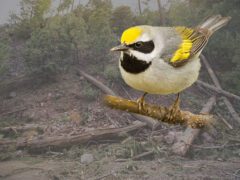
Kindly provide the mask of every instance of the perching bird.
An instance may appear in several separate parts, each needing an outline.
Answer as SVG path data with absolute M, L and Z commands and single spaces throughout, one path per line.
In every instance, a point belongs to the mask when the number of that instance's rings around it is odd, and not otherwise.
M 178 97 L 171 107 L 173 112 L 177 110 L 179 105 L 179 93 L 193 84 L 198 79 L 199 71 L 201 66 L 199 56 L 203 49 L 206 45 L 210 36 L 216 31 L 226 25 L 231 18 L 232 17 L 223 17 L 220 15 L 215 15 L 200 23 L 197 27 L 190 28 L 182 26 L 174 27 L 162 27 L 142 25 L 129 28 L 124 31 L 121 37 L 121 44 L 118 46 L 111 49 L 111 51 L 121 51 L 119 66 L 122 77 L 127 84 L 133 88 L 144 92 L 144 95 L 138 100 L 140 109 L 143 107 L 144 97 L 147 93 L 164 95 L 171 94 L 178 94 Z

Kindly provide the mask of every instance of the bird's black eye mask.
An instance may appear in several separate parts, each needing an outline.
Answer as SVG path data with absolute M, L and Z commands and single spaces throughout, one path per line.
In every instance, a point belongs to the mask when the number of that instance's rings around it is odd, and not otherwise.
M 152 52 L 153 51 L 155 46 L 154 47 L 154 42 L 152 41 L 145 41 L 147 42 L 138 41 L 138 42 L 128 45 L 127 46 L 134 50 L 147 54 Z

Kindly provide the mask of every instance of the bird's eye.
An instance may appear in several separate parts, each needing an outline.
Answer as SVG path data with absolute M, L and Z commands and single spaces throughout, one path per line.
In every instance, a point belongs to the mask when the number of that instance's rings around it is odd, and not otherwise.
M 143 44 L 142 42 L 136 42 L 135 45 L 136 48 L 140 48 Z

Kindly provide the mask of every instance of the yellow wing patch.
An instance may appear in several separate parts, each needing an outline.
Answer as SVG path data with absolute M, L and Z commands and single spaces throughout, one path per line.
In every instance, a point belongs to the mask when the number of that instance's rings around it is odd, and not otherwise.
M 200 52 L 201 52 L 205 45 L 206 45 L 211 34 L 211 32 L 206 29 L 196 28 L 193 29 L 181 26 L 182 27 L 176 27 L 175 29 L 180 35 L 182 39 L 182 42 L 178 48 L 179 49 L 175 51 L 171 59 L 170 58 L 170 63 L 176 67 L 180 66 L 186 63 L 192 56 L 196 55 Z
M 140 27 L 132 27 L 124 31 L 121 37 L 121 43 L 130 44 L 134 43 L 141 35 L 143 31 L 142 30 Z
M 193 43 L 191 39 L 190 41 L 190 36 L 193 34 L 194 30 L 189 28 L 181 27 L 175 27 L 176 31 L 180 34 L 183 40 L 179 47 L 180 48 L 176 51 L 175 52 L 173 56 L 170 61 L 170 62 L 175 63 L 173 62 L 184 60 L 189 58 L 191 54 L 190 53 L 191 49 L 193 45 Z
M 190 51 L 192 47 L 192 43 L 191 40 L 183 40 L 183 41 L 180 46 L 179 48 L 174 54 L 170 61 L 172 62 L 176 62 L 177 61 L 186 59 L 190 57 Z

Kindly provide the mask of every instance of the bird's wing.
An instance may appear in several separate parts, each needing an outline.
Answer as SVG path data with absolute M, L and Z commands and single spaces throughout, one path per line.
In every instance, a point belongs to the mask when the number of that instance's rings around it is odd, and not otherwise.
M 208 30 L 198 28 L 192 29 L 194 28 L 189 28 L 182 26 L 178 27 L 173 28 L 175 29 L 176 33 L 180 38 L 180 42 L 179 42 L 174 45 L 171 42 L 170 45 L 172 50 L 166 54 L 163 55 L 163 59 L 173 66 L 178 67 L 182 66 L 188 62 L 192 57 L 200 53 L 204 47 L 207 43 L 210 33 Z M 168 45 L 164 48 L 168 49 Z

